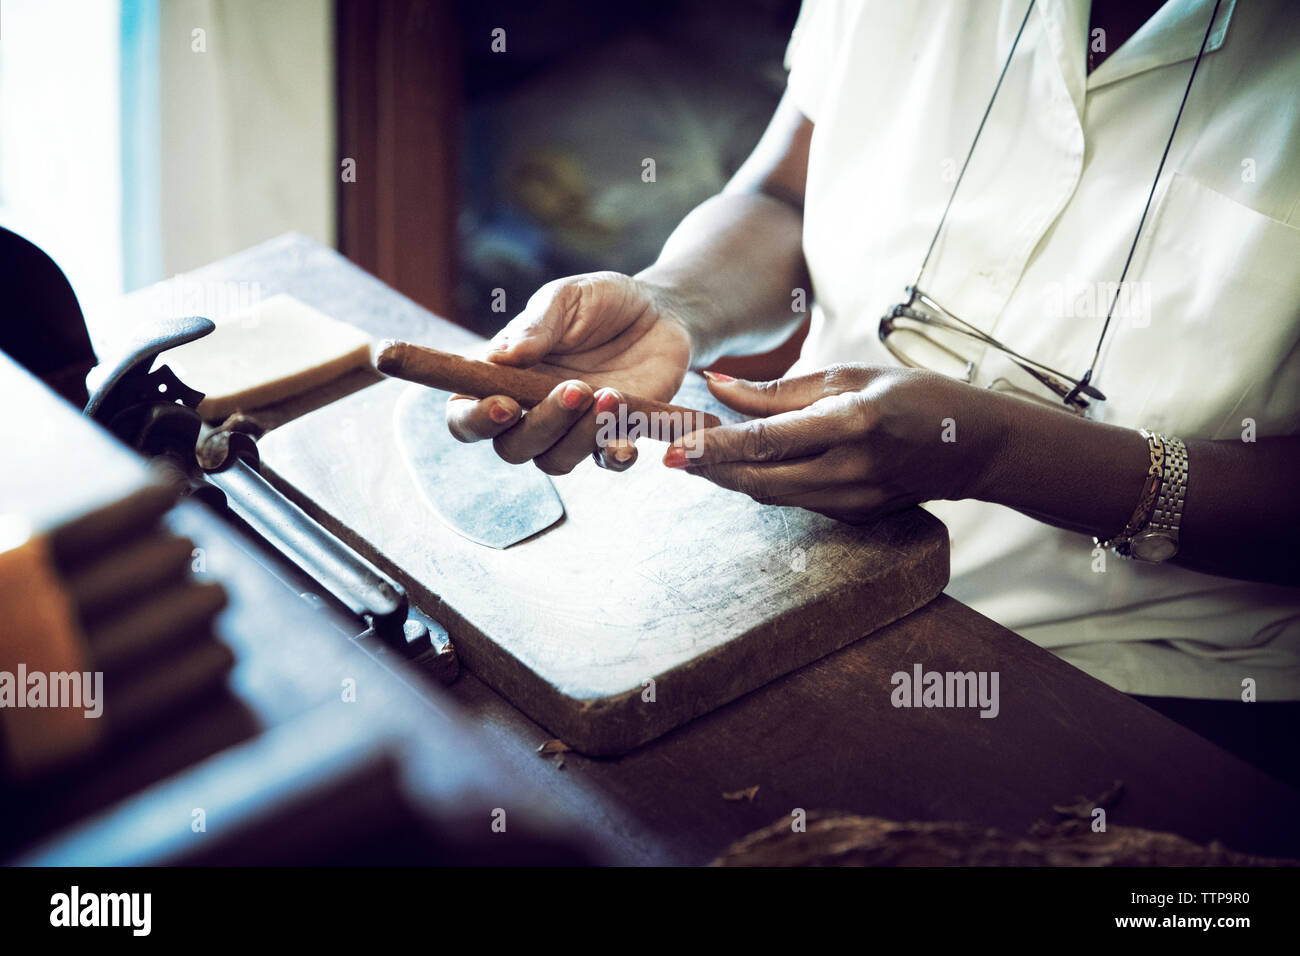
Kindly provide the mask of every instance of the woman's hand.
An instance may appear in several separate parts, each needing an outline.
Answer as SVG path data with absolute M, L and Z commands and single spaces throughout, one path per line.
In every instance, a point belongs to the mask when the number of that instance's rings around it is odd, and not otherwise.
M 1007 407 L 1000 397 L 934 373 L 910 369 L 856 365 L 839 365 L 804 376 L 757 383 L 709 374 L 711 392 L 730 408 L 761 418 L 696 432 L 671 444 L 663 462 L 749 495 L 760 503 L 803 507 L 846 522 L 859 523 L 929 500 L 979 497 L 1004 437 Z
M 691 361 L 692 341 L 683 319 L 669 304 L 667 291 L 621 273 L 599 272 L 556 280 L 539 288 L 522 311 L 490 342 L 487 360 L 501 364 L 538 369 L 565 378 L 542 403 L 525 413 L 515 400 L 500 395 L 477 399 L 453 395 L 447 406 L 447 425 L 462 442 L 492 439 L 499 456 L 515 465 L 531 460 L 547 474 L 565 474 L 591 453 L 599 451 L 598 462 L 616 471 L 633 465 L 637 455 L 633 441 L 619 440 L 598 448 L 596 413 L 616 411 L 622 400 L 620 391 L 667 402 L 678 390 Z M 603 388 L 595 394 L 586 379 L 617 383 L 618 388 Z
M 769 504 L 798 506 L 852 523 L 861 523 L 907 506 L 931 500 L 972 498 L 999 504 L 1068 531 L 1104 539 L 1119 533 L 1131 516 L 1149 474 L 1148 441 L 1135 430 L 1068 414 L 1061 408 L 970 386 L 930 372 L 902 368 L 841 365 L 803 376 L 759 384 L 712 375 L 709 388 L 723 403 L 760 419 L 693 432 L 672 443 L 663 461 Z M 1300 437 L 1272 437 L 1255 441 L 1187 439 L 1189 478 L 1176 564 L 1211 574 L 1300 586 L 1300 499 L 1292 491 L 1300 465 Z

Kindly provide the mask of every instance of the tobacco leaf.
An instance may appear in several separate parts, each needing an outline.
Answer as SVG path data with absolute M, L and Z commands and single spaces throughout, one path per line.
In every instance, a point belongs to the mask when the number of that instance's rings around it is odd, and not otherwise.
M 1087 819 L 1091 818 L 1093 810 L 1099 808 L 1109 811 L 1118 801 L 1125 787 L 1122 781 L 1116 779 L 1110 788 L 1095 798 L 1089 798 L 1084 795 L 1077 796 L 1073 803 L 1053 805 L 1052 810 L 1060 817 L 1074 819 Z
M 808 812 L 805 829 L 796 832 L 787 816 L 730 845 L 711 866 L 1089 866 L 1298 866 L 1300 860 L 1262 857 L 1235 851 L 1216 841 L 1204 846 L 1175 834 L 1117 825 L 1096 834 L 1080 821 L 1067 819 L 1049 832 L 1018 834 L 956 821 L 899 822 L 879 818 L 816 810 Z

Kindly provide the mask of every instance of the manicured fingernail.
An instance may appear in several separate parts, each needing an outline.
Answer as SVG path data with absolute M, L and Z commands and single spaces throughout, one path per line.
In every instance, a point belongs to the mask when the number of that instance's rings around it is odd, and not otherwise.
M 603 389 L 597 394 L 596 407 L 597 412 L 604 413 L 616 413 L 620 402 L 616 393 L 612 390 L 607 389 Z
M 708 371 L 704 371 L 703 374 L 709 381 L 722 384 L 730 383 L 736 381 L 735 378 L 724 373 Z
M 584 399 L 584 395 L 581 389 L 573 384 L 569 384 L 563 391 L 561 396 L 563 405 L 570 410 L 575 410 L 580 407 Z
M 663 464 L 671 468 L 684 468 L 687 464 L 686 450 L 682 446 L 670 445 L 667 450 L 663 459 Z
M 492 402 L 489 407 L 489 414 L 492 420 L 497 423 L 502 424 L 510 420 L 513 414 L 511 410 L 501 402 Z

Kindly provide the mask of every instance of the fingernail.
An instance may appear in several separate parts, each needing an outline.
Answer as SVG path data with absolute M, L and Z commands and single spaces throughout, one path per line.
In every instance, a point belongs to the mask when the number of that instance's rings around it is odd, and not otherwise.
M 503 336 L 493 340 L 491 351 L 506 351 L 509 347 L 509 337 Z
M 736 381 L 735 378 L 724 373 L 708 371 L 703 371 L 703 374 L 709 381 L 722 384 L 726 384 Z
M 606 413 L 616 413 L 619 405 L 619 399 L 617 395 L 614 391 L 607 389 L 603 389 L 597 396 L 596 406 L 597 412 Z
M 668 448 L 663 459 L 663 464 L 671 468 L 684 468 L 687 464 L 686 450 L 681 446 L 671 445 Z
M 561 396 L 563 405 L 570 410 L 574 410 L 580 407 L 584 399 L 583 391 L 577 385 L 569 384 L 563 391 Z
M 501 402 L 493 402 L 489 407 L 489 415 L 494 422 L 502 424 L 510 420 L 513 414 L 511 410 Z

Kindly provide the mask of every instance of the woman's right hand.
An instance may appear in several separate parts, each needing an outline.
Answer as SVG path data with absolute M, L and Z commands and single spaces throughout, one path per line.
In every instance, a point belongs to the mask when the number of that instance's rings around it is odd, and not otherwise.
M 524 308 L 488 345 L 487 361 L 535 369 L 564 378 L 544 401 L 526 412 L 511 398 L 499 395 L 477 399 L 454 395 L 447 404 L 447 424 L 453 435 L 464 442 L 492 439 L 499 457 L 518 465 L 531 460 L 546 474 L 565 474 L 593 452 L 603 466 L 621 472 L 636 462 L 636 449 L 631 439 L 598 444 L 597 412 L 617 412 L 623 393 L 668 402 L 679 388 L 691 363 L 692 339 L 683 318 L 670 304 L 668 292 L 641 280 L 615 272 L 597 272 L 555 280 L 539 288 Z M 605 386 L 595 393 L 588 381 L 599 381 Z

